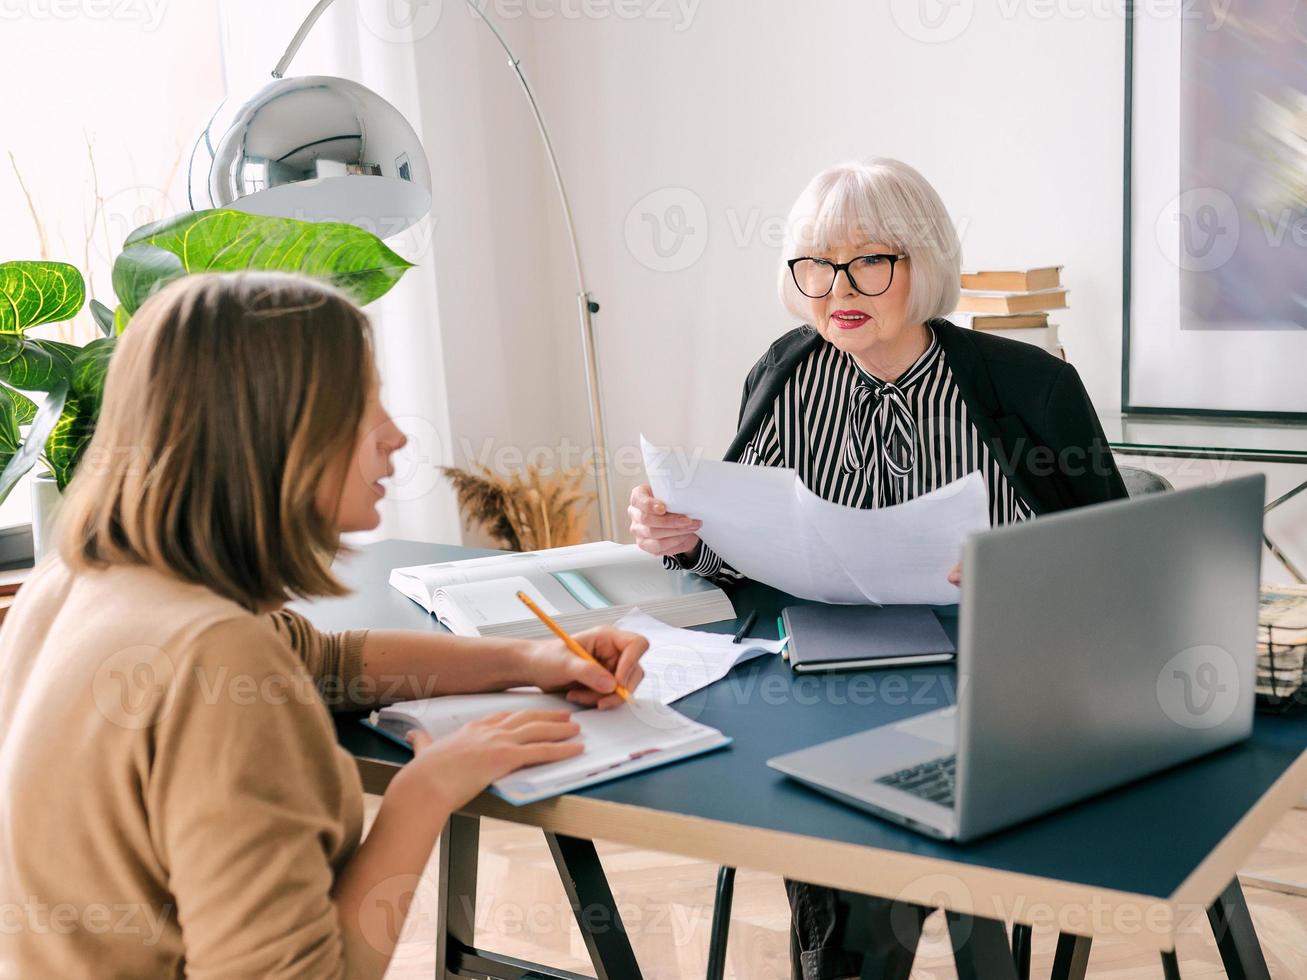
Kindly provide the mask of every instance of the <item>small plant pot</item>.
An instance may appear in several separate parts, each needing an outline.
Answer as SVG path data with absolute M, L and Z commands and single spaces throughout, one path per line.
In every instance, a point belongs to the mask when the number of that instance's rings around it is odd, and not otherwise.
M 34 556 L 38 562 L 55 547 L 55 522 L 63 499 L 54 476 L 48 472 L 35 475 L 31 481 L 32 509 L 32 525 Z

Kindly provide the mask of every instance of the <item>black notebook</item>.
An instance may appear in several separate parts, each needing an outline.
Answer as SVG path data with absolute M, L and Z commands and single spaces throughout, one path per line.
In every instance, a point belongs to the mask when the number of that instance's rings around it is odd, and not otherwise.
M 787 607 L 782 612 L 782 624 L 789 639 L 788 654 L 791 667 L 798 672 L 940 663 L 952 660 L 956 650 L 931 607 L 916 605 L 871 606 L 805 605 Z

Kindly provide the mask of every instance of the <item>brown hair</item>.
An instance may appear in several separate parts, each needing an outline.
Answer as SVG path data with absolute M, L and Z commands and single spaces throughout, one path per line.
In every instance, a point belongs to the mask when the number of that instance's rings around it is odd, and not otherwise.
M 331 574 L 330 563 L 340 541 L 333 514 L 321 514 L 317 501 L 320 486 L 342 487 L 373 382 L 371 335 L 367 317 L 346 295 L 330 286 L 301 276 L 247 272 L 188 276 L 166 287 L 143 304 L 122 336 L 110 364 L 99 421 L 59 514 L 60 552 L 71 568 L 125 563 L 146 565 L 207 587 L 251 609 L 293 596 L 338 595 L 347 591 Z

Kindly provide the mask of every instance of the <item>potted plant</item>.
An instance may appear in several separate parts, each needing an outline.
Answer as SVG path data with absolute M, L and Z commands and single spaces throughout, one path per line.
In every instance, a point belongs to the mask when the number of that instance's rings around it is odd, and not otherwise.
M 86 302 L 84 279 L 75 267 L 61 262 L 27 261 L 0 263 L 0 502 L 39 461 L 45 465 L 33 483 L 33 532 L 38 558 L 48 547 L 57 504 L 95 430 L 107 369 L 119 336 L 129 326 L 131 316 L 157 289 L 179 277 L 198 272 L 254 270 L 295 272 L 330 281 L 364 305 L 387 293 L 411 265 L 374 235 L 351 224 L 266 217 L 221 209 L 186 213 L 132 231 L 114 263 L 112 278 L 116 299 L 113 308 L 91 299 L 90 310 L 103 335 L 83 347 L 29 336 L 29 329 L 74 318 Z M 46 393 L 41 409 L 24 392 Z

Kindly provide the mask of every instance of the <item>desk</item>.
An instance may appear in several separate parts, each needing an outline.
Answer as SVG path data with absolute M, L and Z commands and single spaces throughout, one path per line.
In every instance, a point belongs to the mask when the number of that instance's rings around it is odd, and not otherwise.
M 1307 465 L 1307 425 L 1248 420 L 1215 420 L 1171 416 L 1127 415 L 1103 413 L 1101 420 L 1109 444 L 1114 451 L 1133 455 L 1206 459 L 1224 459 L 1265 463 Z M 1300 583 L 1307 580 L 1270 537 L 1264 534 L 1264 542 L 1272 553 Z M 1264 506 L 1267 513 L 1307 489 L 1307 479 Z
M 488 816 L 545 830 L 600 978 L 632 980 L 640 975 L 590 841 L 597 838 L 738 867 L 752 868 L 865 894 L 945 909 L 959 948 L 959 975 L 1008 980 L 1016 976 L 1002 919 L 1040 924 L 1052 911 L 1068 948 L 1059 977 L 1082 976 L 1090 939 L 1111 933 L 1165 953 L 1173 949 L 1175 932 L 1193 914 L 1209 910 L 1231 976 L 1267 977 L 1234 874 L 1242 861 L 1307 788 L 1307 722 L 1293 717 L 1258 717 L 1253 738 L 1246 743 L 968 845 L 931 840 L 833 801 L 765 768 L 771 756 L 952 703 L 953 668 L 795 676 L 779 658 L 763 657 L 677 705 L 682 711 L 737 738 L 731 748 L 520 809 L 484 794 L 451 820 L 441 840 L 440 977 L 491 976 L 512 978 L 569 976 L 474 947 L 477 820 Z M 337 565 L 341 578 L 356 590 L 352 596 L 297 605 L 320 628 L 378 627 L 440 629 L 421 609 L 385 584 L 392 566 L 472 556 L 481 552 L 409 542 L 386 542 L 366 547 Z M 381 793 L 408 753 L 359 725 L 357 714 L 337 716 L 340 742 L 357 756 L 366 790 Z M 790 600 L 768 588 L 751 584 L 734 596 L 737 612 L 758 608 L 758 634 L 775 635 L 775 612 Z M 733 623 L 710 627 L 724 633 Z

